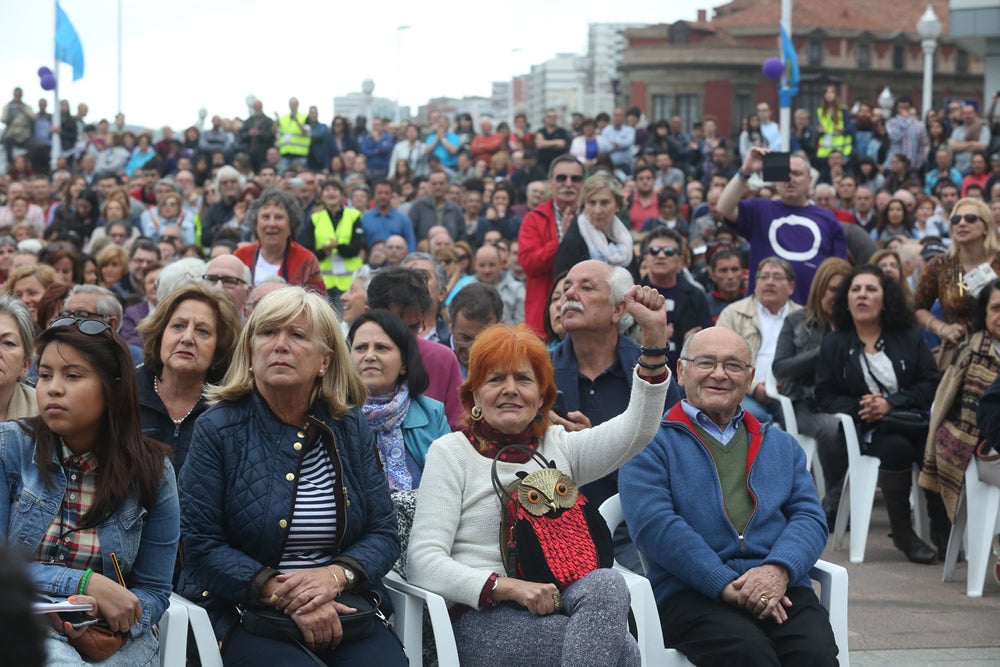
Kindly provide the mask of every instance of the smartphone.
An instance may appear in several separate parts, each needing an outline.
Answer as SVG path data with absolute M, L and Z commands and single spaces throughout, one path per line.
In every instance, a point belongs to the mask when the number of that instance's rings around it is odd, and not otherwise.
M 72 628 L 78 629 L 99 623 L 100 619 L 86 612 L 80 611 L 67 611 L 58 613 L 59 617 L 65 622 L 69 622 Z
M 764 182 L 787 182 L 790 177 L 790 153 L 784 152 L 772 152 L 763 155 L 762 160 L 763 173 L 762 175 Z

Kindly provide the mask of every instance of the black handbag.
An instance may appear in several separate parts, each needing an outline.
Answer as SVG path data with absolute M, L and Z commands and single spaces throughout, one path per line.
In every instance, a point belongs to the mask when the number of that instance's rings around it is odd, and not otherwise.
M 385 622 L 385 618 L 379 607 L 382 598 L 374 590 L 362 593 L 343 592 L 336 601 L 358 610 L 354 613 L 339 615 L 343 631 L 342 643 L 347 643 L 366 638 L 372 633 L 376 619 Z M 275 607 L 262 605 L 243 609 L 241 613 L 241 624 L 246 631 L 254 635 L 292 643 L 303 644 L 304 638 L 301 630 L 291 617 Z
M 927 410 L 909 409 L 899 409 L 893 408 L 876 424 L 876 429 L 884 433 L 898 434 L 914 442 L 922 443 L 926 440 L 929 429 L 929 416 Z M 885 397 L 890 393 L 874 374 L 865 354 L 862 350 L 861 356 L 864 361 L 870 375 Z

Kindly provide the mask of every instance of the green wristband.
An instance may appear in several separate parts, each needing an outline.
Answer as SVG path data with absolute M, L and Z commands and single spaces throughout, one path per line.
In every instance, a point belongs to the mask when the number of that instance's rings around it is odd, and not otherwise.
M 92 569 L 88 568 L 84 573 L 80 580 L 78 588 L 78 594 L 83 595 L 85 594 L 90 578 L 93 573 Z

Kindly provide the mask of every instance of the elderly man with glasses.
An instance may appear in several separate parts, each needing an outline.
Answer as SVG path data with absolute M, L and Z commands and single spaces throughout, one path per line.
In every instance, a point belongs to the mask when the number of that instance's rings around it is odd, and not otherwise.
M 252 286 L 250 268 L 232 254 L 223 254 L 212 259 L 206 266 L 205 273 L 202 277 L 206 282 L 223 289 L 239 313 L 244 316 L 246 315 L 246 304 Z
M 762 425 L 739 405 L 754 381 L 751 348 L 736 332 L 715 326 L 692 335 L 681 352 L 677 376 L 688 397 L 669 411 L 652 443 L 621 468 L 619 478 L 622 507 L 636 548 L 647 557 L 666 645 L 677 649 L 695 664 L 836 665 L 837 647 L 828 617 L 812 589 L 809 573 L 827 543 L 827 525 L 800 445 L 785 432 Z
M 791 265 L 783 259 L 773 256 L 766 258 L 758 264 L 753 294 L 729 305 L 722 311 L 717 322 L 718 326 L 733 330 L 746 340 L 751 352 L 751 359 L 756 371 L 746 396 L 743 400 L 742 406 L 762 422 L 772 421 L 779 413 L 777 404 L 765 394 L 764 384 L 773 362 L 778 339 L 785 319 L 790 313 L 802 308 L 790 299 L 795 290 L 795 274 Z

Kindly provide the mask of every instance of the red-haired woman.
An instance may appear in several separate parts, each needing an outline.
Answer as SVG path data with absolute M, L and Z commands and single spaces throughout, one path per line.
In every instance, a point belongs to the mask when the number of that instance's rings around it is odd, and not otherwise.
M 557 394 L 550 358 L 544 343 L 527 327 L 497 325 L 479 334 L 471 349 L 468 379 L 460 388 L 461 401 L 471 416 L 459 430 L 435 441 L 427 455 L 409 550 L 408 579 L 454 602 L 456 643 L 462 664 L 511 664 L 523 661 L 528 654 L 534 663 L 637 665 L 639 649 L 625 627 L 630 599 L 623 579 L 611 569 L 596 569 L 564 587 L 499 575 L 505 571 L 496 531 L 502 507 L 490 480 L 495 457 L 504 445 L 521 444 L 536 450 L 581 485 L 611 473 L 649 442 L 659 423 L 669 379 L 662 343 L 667 337 L 663 297 L 650 287 L 632 287 L 625 297 L 628 311 L 641 326 L 643 341 L 646 348 L 635 371 L 629 408 L 622 414 L 594 428 L 573 432 L 551 427 L 547 416 Z M 495 467 L 502 484 L 509 484 L 518 472 L 538 469 L 529 457 L 507 451 Z

